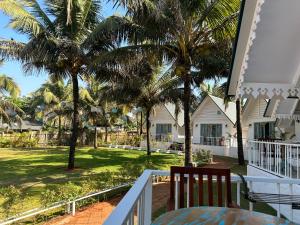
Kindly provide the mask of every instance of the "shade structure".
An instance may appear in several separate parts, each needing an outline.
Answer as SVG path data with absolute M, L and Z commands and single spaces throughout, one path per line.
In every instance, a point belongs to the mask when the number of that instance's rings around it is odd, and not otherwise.
M 275 98 L 280 99 L 300 96 L 300 38 L 300 0 L 243 0 L 242 5 L 238 31 L 234 56 L 229 80 L 228 95 L 239 97 L 250 97 Z

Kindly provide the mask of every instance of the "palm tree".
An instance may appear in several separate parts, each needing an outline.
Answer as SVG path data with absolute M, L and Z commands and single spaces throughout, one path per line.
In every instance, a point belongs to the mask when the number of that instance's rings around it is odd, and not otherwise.
M 108 132 L 108 128 L 111 124 L 111 111 L 113 104 L 110 104 L 110 108 L 108 105 L 108 101 L 105 95 L 105 91 L 110 88 L 106 83 L 102 83 L 98 82 L 94 79 L 90 78 L 88 84 L 86 88 L 81 90 L 80 95 L 84 103 L 83 106 L 85 114 L 87 120 L 91 122 L 94 127 L 94 148 L 96 149 L 98 145 L 97 142 L 97 125 L 101 124 L 105 126 L 105 141 L 107 144 Z
M 240 98 L 236 98 L 238 99 L 235 99 L 236 106 L 236 127 L 237 135 L 238 159 L 239 165 L 245 165 L 245 162 L 243 148 L 243 142 L 241 120 L 241 103 Z M 225 94 L 226 92 L 227 87 L 228 83 L 226 82 L 222 83 L 224 84 L 213 86 L 210 91 L 216 96 L 220 97 L 224 99 L 224 103 L 225 105 L 229 103 L 227 102 L 234 100 L 234 99 L 232 99 Z M 204 87 L 203 90 L 205 90 Z
M 0 74 L 0 109 L 1 123 L 4 119 L 4 121 L 10 123 L 11 121 L 15 121 L 19 122 L 23 119 L 21 119 L 22 114 L 24 114 L 23 110 L 15 103 L 15 99 L 20 95 L 20 89 L 16 82 L 10 77 L 4 74 Z M 3 65 L 4 60 L 0 60 L 0 66 Z
M 66 107 L 66 102 L 72 102 L 72 98 L 70 97 L 72 92 L 72 88 L 70 83 L 65 84 L 65 83 L 62 79 L 58 80 L 50 80 L 45 83 L 36 91 L 33 94 L 35 106 L 38 107 L 38 106 L 43 108 L 43 118 L 49 121 L 52 121 L 56 124 L 58 124 L 58 134 L 57 138 L 58 140 L 58 144 L 61 145 L 62 125 L 63 119 L 70 115 L 72 111 L 70 107 Z
M 68 169 L 73 169 L 75 165 L 75 150 L 78 137 L 79 115 L 79 79 L 84 79 L 94 69 L 89 66 L 93 61 L 94 57 L 104 55 L 113 49 L 118 47 L 119 40 L 119 36 L 114 34 L 114 27 L 118 25 L 119 17 L 114 16 L 101 21 L 99 13 L 101 8 L 98 0 L 74 1 L 76 0 L 62 1 L 45 0 L 45 10 L 39 5 L 38 1 L 22 1 L 2 0 L 0 3 L 0 9 L 11 18 L 10 27 L 27 36 L 29 40 L 28 43 L 23 43 L 13 40 L 0 40 L 0 56 L 9 59 L 18 60 L 22 62 L 26 72 L 37 70 L 45 70 L 57 77 L 61 79 L 69 79 L 72 84 L 73 114 L 72 119 L 72 134 L 71 138 L 68 165 Z M 103 64 L 98 66 L 98 70 L 102 71 L 102 76 L 112 76 L 112 70 L 119 68 L 113 68 Z
M 169 102 L 175 103 L 178 112 L 182 98 L 182 91 L 180 88 L 181 83 L 179 78 L 173 77 L 169 70 L 164 73 L 162 67 L 151 66 L 148 62 L 144 62 L 144 64 L 140 64 L 140 72 L 145 73 L 142 75 L 136 73 L 128 78 L 122 82 L 116 83 L 110 93 L 113 98 L 120 103 L 131 103 L 140 108 L 145 112 L 146 128 L 147 155 L 151 155 L 150 136 L 150 116 L 155 106 Z
M 215 59 L 224 57 L 224 52 L 229 52 L 221 49 L 231 49 L 231 40 L 234 36 L 240 1 L 236 0 L 154 0 L 155 1 L 143 0 L 136 1 L 130 0 L 113 0 L 117 4 L 125 6 L 128 10 L 127 15 L 131 16 L 132 25 L 125 29 L 130 37 L 129 42 L 133 43 L 139 50 L 160 52 L 163 59 L 167 60 L 171 65 L 176 75 L 182 79 L 184 84 L 184 113 L 185 135 L 185 165 L 188 166 L 192 164 L 191 149 L 191 137 L 190 116 L 191 94 L 191 87 L 193 83 L 202 83 L 204 79 L 212 78 L 220 73 L 205 73 L 202 71 L 205 66 Z M 218 65 L 214 64 L 214 70 L 219 71 Z M 131 45 L 129 49 L 133 49 Z

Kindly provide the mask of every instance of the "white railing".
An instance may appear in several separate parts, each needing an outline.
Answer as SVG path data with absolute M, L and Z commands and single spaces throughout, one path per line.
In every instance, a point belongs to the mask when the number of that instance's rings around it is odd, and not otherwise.
M 194 144 L 206 145 L 211 146 L 225 146 L 225 138 L 223 137 L 208 137 L 200 136 L 198 142 L 195 140 L 194 139 Z
M 298 144 L 292 144 L 275 142 L 255 141 L 248 141 L 248 150 L 249 164 L 256 166 L 267 171 L 283 177 L 295 178 L 300 179 L 300 161 L 299 163 L 300 145 Z
M 156 181 L 156 177 L 161 176 L 170 176 L 170 171 L 150 170 L 145 170 L 143 174 L 139 177 L 131 189 L 127 193 L 111 214 L 107 220 L 105 221 L 104 225 L 124 225 L 122 224 L 131 225 L 135 224 L 142 225 L 147 225 L 151 224 L 152 210 L 152 183 Z M 293 195 L 293 189 L 300 184 L 300 180 L 292 179 L 257 177 L 246 176 L 244 177 L 249 186 L 249 191 L 253 191 L 256 183 L 256 185 L 260 183 L 263 185 L 265 184 L 274 185 L 277 194 L 283 193 L 283 185 L 288 185 L 290 193 L 289 194 Z M 236 183 L 237 187 L 236 199 L 239 206 L 241 202 L 240 191 L 242 182 L 240 177 L 232 174 L 231 179 L 232 183 Z M 178 195 L 180 176 L 175 174 L 175 209 L 178 209 Z M 279 205 L 276 210 L 277 210 L 277 216 L 280 217 L 283 212 Z M 293 211 L 291 208 L 291 212 L 289 215 L 291 221 L 293 221 Z M 249 210 L 252 211 L 253 209 L 253 203 L 249 202 Z M 189 194 L 186 193 L 187 206 L 189 200 L 188 198 Z M 189 179 L 189 174 L 185 175 L 186 179 Z M 199 177 L 195 174 L 194 178 L 196 179 Z M 189 184 L 189 181 L 186 181 L 187 185 Z M 189 190 L 188 186 L 186 190 Z M 216 178 L 213 179 L 216 181 Z
M 76 212 L 76 203 L 80 201 L 94 197 L 100 195 L 106 194 L 112 191 L 113 191 L 130 186 L 131 184 L 128 183 L 101 191 L 92 193 L 72 200 L 66 201 L 57 202 L 45 208 L 38 208 L 24 212 L 7 219 L 3 221 L 0 221 L 0 225 L 5 225 L 14 223 L 43 213 L 56 209 L 66 206 L 66 213 L 70 214 L 74 216 Z

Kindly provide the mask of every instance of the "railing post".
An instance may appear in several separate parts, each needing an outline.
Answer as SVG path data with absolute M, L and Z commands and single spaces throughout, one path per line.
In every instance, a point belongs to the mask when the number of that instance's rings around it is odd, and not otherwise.
M 66 208 L 67 215 L 68 214 L 70 214 L 70 205 L 71 207 L 70 203 L 67 203 Z
M 145 188 L 145 192 L 144 207 L 144 225 L 149 225 L 151 224 L 152 214 L 152 179 L 150 176 L 149 178 Z
M 240 186 L 241 182 L 239 181 L 237 181 L 237 204 L 240 205 Z
M 76 203 L 74 200 L 72 203 L 72 216 L 75 216 L 76 210 Z

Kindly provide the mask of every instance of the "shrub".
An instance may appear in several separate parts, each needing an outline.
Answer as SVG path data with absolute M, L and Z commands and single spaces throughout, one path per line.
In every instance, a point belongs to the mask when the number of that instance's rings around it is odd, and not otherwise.
M 22 202 L 24 196 L 22 196 L 22 194 L 21 189 L 18 188 L 12 185 L 9 186 L 0 188 L 0 196 L 5 199 L 5 200 L 2 206 L 4 209 L 7 216 L 8 216 L 15 213 L 18 209 L 17 210 L 17 205 Z
M 201 149 L 197 151 L 193 154 L 193 160 L 196 164 L 196 166 L 199 166 L 207 164 L 212 162 L 212 158 L 213 158 L 211 151 L 202 149 Z

